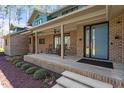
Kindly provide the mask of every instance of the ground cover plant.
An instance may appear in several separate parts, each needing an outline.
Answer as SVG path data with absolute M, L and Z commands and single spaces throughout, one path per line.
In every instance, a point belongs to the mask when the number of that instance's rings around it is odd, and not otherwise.
M 47 78 L 48 74 L 49 75 L 47 71 L 44 69 L 40 69 L 38 70 L 34 73 L 33 78 L 39 80 L 39 79 L 43 79 Z
M 22 70 L 26 70 L 31 67 L 31 65 L 27 63 L 24 63 L 21 67 Z
M 28 74 L 33 74 L 39 69 L 41 68 L 35 67 L 31 67 L 27 69 L 26 72 Z
M 17 62 L 16 65 L 16 67 L 21 68 L 21 66 L 25 63 L 23 62 Z

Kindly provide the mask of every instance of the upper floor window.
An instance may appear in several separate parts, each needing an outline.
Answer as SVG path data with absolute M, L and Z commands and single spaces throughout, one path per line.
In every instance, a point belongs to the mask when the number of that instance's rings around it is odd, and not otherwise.
M 41 23 L 43 23 L 43 19 L 41 17 L 40 22 Z
M 40 19 L 38 22 L 38 25 L 41 24 Z
M 39 20 L 35 20 L 34 22 L 34 26 L 39 25 L 43 23 L 43 19 L 41 17 Z
M 45 39 L 43 38 L 41 39 L 39 39 L 39 44 L 45 44 Z
M 36 19 L 38 19 L 40 17 L 39 13 L 35 18 Z

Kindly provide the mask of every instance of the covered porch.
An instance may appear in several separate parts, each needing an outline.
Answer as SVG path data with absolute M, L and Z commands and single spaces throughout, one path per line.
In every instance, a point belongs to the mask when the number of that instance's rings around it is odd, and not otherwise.
M 58 73 L 63 73 L 61 72 L 68 70 L 66 71 L 71 71 L 82 75 L 85 76 L 95 79 L 105 82 L 112 84 L 115 87 L 123 87 L 124 85 L 124 68 L 122 64 L 117 63 L 113 63 L 114 68 L 112 69 L 96 66 L 83 63 L 76 62 L 80 59 L 80 57 L 72 56 L 65 56 L 64 60 L 63 58 L 62 60 L 58 55 L 48 54 L 40 53 L 42 54 L 36 54 L 28 55 L 24 56 L 24 60 L 28 62 L 32 63 L 45 68 Z
M 106 15 L 107 13 L 106 8 L 108 7 L 104 6 L 100 6 L 102 7 L 96 6 L 87 6 L 83 8 L 68 14 L 64 16 L 59 17 L 49 21 L 47 24 L 47 22 L 38 27 L 32 28 L 28 34 L 30 39 L 29 50 L 32 53 L 38 54 L 39 53 L 53 53 L 55 49 L 56 51 L 57 49 L 56 53 L 57 52 L 56 54 L 60 55 L 63 60 L 66 55 L 70 55 L 82 57 L 84 56 L 84 26 L 88 25 L 89 24 L 94 24 L 98 23 L 105 22 L 108 20 Z M 49 51 L 50 50 L 52 51 Z
M 29 38 L 29 52 L 32 53 L 38 54 L 39 53 L 47 53 L 60 55 L 63 60 L 66 55 L 71 55 L 81 57 L 92 57 L 101 58 L 109 60 L 116 62 L 123 63 L 124 58 L 123 55 L 123 49 L 124 45 L 122 44 L 124 40 L 122 34 L 123 34 L 122 27 L 123 19 L 123 15 L 122 10 L 123 12 L 123 6 L 97 6 L 93 5 L 95 6 L 87 6 L 83 8 L 63 16 L 54 19 L 42 24 L 41 26 L 34 27 L 22 34 L 27 34 Z M 92 33 L 96 33 L 94 34 L 86 36 L 88 32 L 86 28 L 92 28 L 92 32 L 90 31 Z M 102 24 L 102 23 L 106 23 L 105 25 L 103 24 L 101 29 L 100 27 L 100 31 L 95 29 L 99 29 L 99 25 L 97 24 Z M 96 38 L 94 41 L 93 35 L 94 35 L 96 34 L 98 35 L 94 37 Z M 102 57 L 98 55 L 102 55 L 104 57 Z M 122 38 L 117 38 L 119 37 L 117 36 L 122 37 Z M 116 28 L 120 30 L 113 29 Z M 87 39 L 90 38 L 88 42 Z M 101 47 L 101 46 L 105 46 L 106 47 Z M 102 35 L 102 31 L 104 32 Z M 105 31 L 103 30 L 108 29 Z

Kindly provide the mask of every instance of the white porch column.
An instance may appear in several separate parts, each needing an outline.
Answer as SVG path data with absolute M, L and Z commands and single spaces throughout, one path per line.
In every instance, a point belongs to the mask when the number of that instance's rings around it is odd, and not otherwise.
M 29 49 L 32 54 L 33 52 L 33 42 L 34 44 L 33 39 L 33 35 L 30 37 L 31 39 L 30 49 Z
M 61 28 L 61 58 L 64 59 L 64 25 L 62 23 Z
M 37 32 L 35 32 L 35 54 L 39 53 L 38 52 L 38 39 Z

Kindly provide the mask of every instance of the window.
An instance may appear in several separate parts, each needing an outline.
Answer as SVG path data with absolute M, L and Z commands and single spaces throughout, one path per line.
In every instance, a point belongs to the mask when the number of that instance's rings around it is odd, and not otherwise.
M 7 39 L 5 39 L 5 46 L 7 46 Z
M 29 44 L 31 44 L 31 38 L 29 38 Z
M 41 23 L 39 19 L 38 24 L 39 25 Z
M 40 19 L 40 24 L 44 22 L 42 21 L 44 20 Z
M 54 39 L 54 45 L 56 49 L 57 47 L 57 46 L 61 44 L 61 40 L 60 42 L 61 37 L 59 36 L 55 36 Z
M 45 44 L 45 39 L 39 39 L 39 44 Z
M 34 26 L 38 25 L 37 24 L 37 21 L 35 21 Z
M 65 34 L 64 39 L 64 45 L 66 49 L 70 49 L 70 35 L 69 34 Z M 58 45 L 61 45 L 61 36 L 60 35 L 56 35 L 54 38 L 54 45 L 56 49 Z
M 65 47 L 66 49 L 70 49 L 70 35 L 66 35 L 64 38 Z

